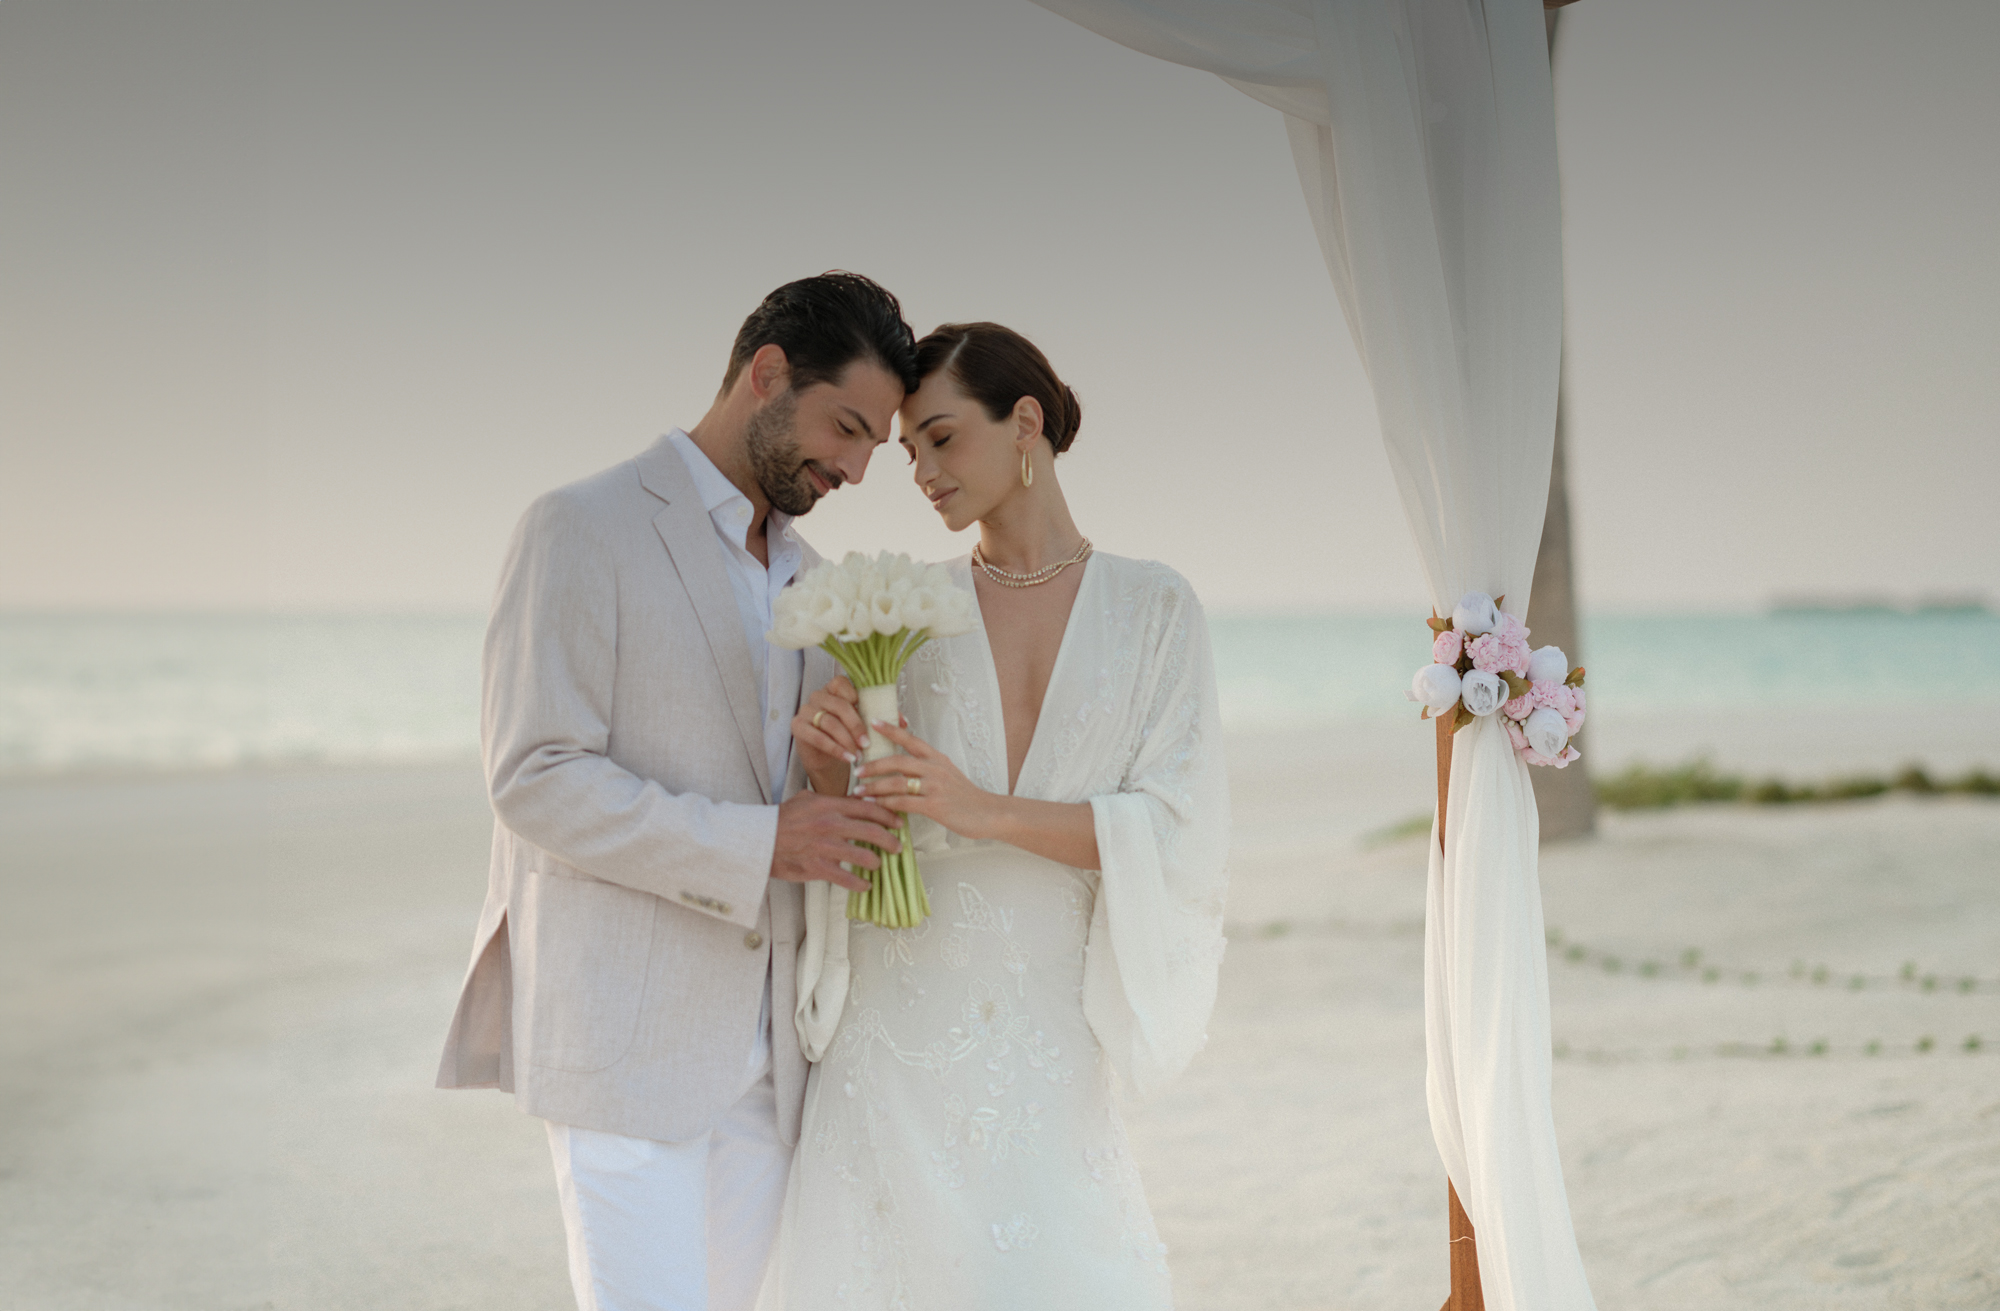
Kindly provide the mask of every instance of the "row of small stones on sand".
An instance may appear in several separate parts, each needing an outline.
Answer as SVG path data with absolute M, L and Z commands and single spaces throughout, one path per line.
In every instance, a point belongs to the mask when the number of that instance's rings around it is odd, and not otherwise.
M 1685 1060 L 1700 1056 L 1769 1058 L 1847 1056 L 1875 1057 L 1905 1051 L 1924 1056 L 1945 1048 L 1935 1035 L 1924 1035 L 1903 1044 L 1887 1044 L 1875 1038 L 1859 1044 L 1835 1044 L 1825 1038 L 1799 1043 L 1781 1035 L 1766 1043 L 1728 1042 L 1701 1046 L 1682 1044 L 1660 1049 L 1577 1048 L 1563 1040 L 1553 1044 L 1553 1057 L 1603 1063 L 1643 1060 Z M 1963 976 L 1952 980 L 1922 972 L 1910 961 L 1894 977 L 1856 973 L 1838 974 L 1826 967 L 1795 960 L 1786 974 L 1771 977 L 1790 986 L 1823 987 L 1838 983 L 1848 991 L 1896 987 L 1902 990 L 1947 995 L 2000 991 L 2000 980 Z M 1726 969 L 1706 962 L 1699 948 L 1684 949 L 1675 967 L 1654 959 L 1641 959 L 1630 971 L 1641 978 L 1700 980 L 1705 983 L 1756 987 L 1767 977 L 1755 970 Z M 1620 957 L 1564 941 L 1562 931 L 1551 928 L 1547 934 L 1550 952 L 1565 962 L 1618 975 L 1626 972 L 1626 962 Z M 1257 925 L 1239 924 L 1229 926 L 1230 938 L 1277 938 L 1289 936 L 1295 928 L 1337 932 L 1356 927 L 1332 922 L 1312 927 L 1279 920 Z M 1995 1050 L 1978 1034 L 1968 1034 L 1954 1045 L 1969 1056 Z
M 1708 960 L 1702 949 L 1691 947 L 1682 950 L 1673 964 L 1651 956 L 1632 961 L 1613 953 L 1594 950 L 1579 942 L 1567 941 L 1562 930 L 1550 927 L 1546 934 L 1550 952 L 1563 962 L 1616 975 L 1626 973 L 1649 979 L 1697 980 L 1704 984 L 1755 987 L 1770 982 L 1781 986 L 1834 987 L 1854 992 L 1888 989 L 1945 995 L 2000 992 L 2000 978 L 1983 978 L 1973 975 L 1950 975 L 1920 970 L 1916 962 L 1906 962 L 1896 975 L 1834 970 L 1826 965 L 1794 960 L 1786 973 L 1780 974 L 1727 966 Z M 1260 923 L 1233 923 L 1225 927 L 1229 938 L 1280 938 L 1295 933 L 1371 931 L 1366 927 L 1334 921 L 1317 924 L 1277 920 Z M 1413 924 L 1385 930 L 1419 932 L 1422 926 Z
M 1823 1038 L 1797 1044 L 1781 1034 L 1767 1044 L 1723 1043 L 1707 1047 L 1679 1045 L 1659 1051 L 1591 1049 L 1574 1049 L 1566 1042 L 1556 1042 L 1553 1053 L 1556 1058 L 1607 1061 L 1642 1059 L 1686 1060 L 1698 1054 L 1725 1057 L 1765 1057 L 1853 1055 L 1875 1057 L 1900 1049 L 1873 1038 L 1861 1044 L 1836 1045 Z M 1948 979 L 1920 971 L 1915 962 L 1907 962 L 1895 976 L 1834 972 L 1824 965 L 1795 960 L 1781 981 L 1797 985 L 1819 987 L 1838 985 L 1851 992 L 1890 987 L 1922 993 L 2000 991 L 2000 981 L 1967 976 Z M 1757 971 L 1726 968 L 1706 962 L 1700 949 L 1689 947 L 1680 954 L 1676 969 L 1652 958 L 1639 961 L 1632 972 L 1643 978 L 1698 978 L 1705 984 L 1733 983 L 1745 987 L 1758 986 L 1764 977 Z M 1548 930 L 1550 952 L 1568 963 L 1616 974 L 1625 972 L 1626 962 L 1615 954 L 1593 951 L 1579 943 L 1564 943 L 1560 929 Z M 1924 1056 L 1942 1048 L 1935 1035 L 1923 1035 L 1907 1043 L 1907 1051 Z M 1978 1034 L 1969 1034 L 1955 1045 L 1969 1056 L 1991 1050 Z
M 1906 1052 L 1921 1056 L 1955 1047 L 1966 1055 L 1982 1055 L 1997 1049 L 1974 1033 L 1955 1044 L 1943 1043 L 1933 1035 L 1925 1035 L 1905 1044 L 1887 1044 L 1874 1038 L 1862 1043 L 1836 1044 L 1824 1038 L 1799 1043 L 1781 1035 L 1766 1043 L 1727 1042 L 1709 1045 L 1678 1044 L 1667 1048 L 1609 1048 L 1577 1047 L 1562 1039 L 1555 1042 L 1551 1053 L 1556 1059 L 1603 1063 L 1618 1063 L 1649 1060 L 1687 1060 L 1707 1056 L 1727 1058 L 1769 1058 L 1878 1057 Z
M 1546 936 L 1551 953 L 1567 963 L 1615 974 L 1629 971 L 1643 978 L 1698 979 L 1701 983 L 1755 987 L 1769 980 L 1796 986 L 1835 987 L 1851 991 L 1891 988 L 1909 992 L 1970 994 L 2000 991 L 2000 978 L 1983 978 L 1972 975 L 1946 975 L 1920 970 L 1916 962 L 1906 962 L 1896 975 L 1884 975 L 1835 970 L 1826 965 L 1794 960 L 1785 975 L 1767 975 L 1757 970 L 1732 968 L 1708 961 L 1701 949 L 1690 947 L 1681 952 L 1673 965 L 1656 958 L 1642 958 L 1633 963 L 1614 953 L 1595 951 L 1578 942 L 1566 942 L 1561 929 L 1549 928 Z

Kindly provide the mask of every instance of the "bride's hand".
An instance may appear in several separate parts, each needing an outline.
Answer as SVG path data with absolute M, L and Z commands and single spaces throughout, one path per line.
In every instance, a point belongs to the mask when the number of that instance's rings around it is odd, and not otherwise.
M 982 839 L 993 835 L 998 797 L 973 785 L 946 755 L 939 751 L 905 729 L 879 721 L 870 728 L 905 752 L 860 766 L 861 792 L 893 811 L 925 816 L 965 838 Z
M 790 727 L 799 749 L 800 762 L 817 793 L 840 796 L 847 794 L 850 763 L 857 760 L 866 732 L 858 706 L 858 693 L 846 675 L 837 675 L 803 702 Z

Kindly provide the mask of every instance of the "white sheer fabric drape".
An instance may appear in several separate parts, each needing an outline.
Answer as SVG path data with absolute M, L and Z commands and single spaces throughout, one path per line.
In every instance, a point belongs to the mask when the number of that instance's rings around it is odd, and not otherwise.
M 1438 613 L 1469 589 L 1489 592 L 1525 618 L 1545 507 L 1553 439 L 1561 337 L 1561 252 L 1552 92 L 1542 6 L 1533 0 L 1040 0 L 1042 6 L 1140 52 L 1215 73 L 1283 113 L 1309 210 L 1344 312 L 1371 381 L 1391 462 Z M 1432 843 L 1425 942 L 1429 1106 L 1438 1149 L 1477 1230 L 1483 1297 L 1498 1311 L 1576 1311 L 1594 1306 L 1576 1248 L 1550 1111 L 1550 1043 L 1544 937 L 1536 863 L 1537 821 L 1528 771 L 1490 720 L 1475 721 L 1456 738 L 1443 848 Z

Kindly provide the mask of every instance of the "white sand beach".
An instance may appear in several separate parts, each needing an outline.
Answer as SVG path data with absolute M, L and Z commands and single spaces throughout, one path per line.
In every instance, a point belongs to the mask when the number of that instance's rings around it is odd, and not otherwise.
M 559 1219 L 541 1130 L 499 1095 L 436 1093 L 430 1079 L 483 887 L 488 821 L 475 766 L 0 785 L 0 845 L 7 909 L 0 937 L 0 1305 L 37 1311 L 161 1308 L 555 1308 L 569 1305 Z M 1599 838 L 1545 851 L 1557 1118 L 1579 1241 L 1600 1305 L 1609 1308 L 1974 1308 L 2000 1303 L 2000 803 L 1895 797 L 1823 807 L 1718 807 L 1607 816 Z M 1209 1048 L 1169 1094 L 1132 1112 L 1134 1137 L 1186 1308 L 1429 1308 L 1445 1297 L 1444 1182 L 1425 1124 L 1420 967 L 1424 838 L 1371 838 L 1430 805 L 1429 734 L 1400 726 L 1231 742 L 1237 821 L 1230 949 Z M 1808 776 L 1923 758 L 1946 770 L 1977 762 L 2000 723 L 1991 715 L 1872 726 L 1683 726 L 1658 761 L 1718 743 L 1754 744 L 1717 762 Z M 1619 762 L 1657 731 L 1605 717 L 1598 752 Z

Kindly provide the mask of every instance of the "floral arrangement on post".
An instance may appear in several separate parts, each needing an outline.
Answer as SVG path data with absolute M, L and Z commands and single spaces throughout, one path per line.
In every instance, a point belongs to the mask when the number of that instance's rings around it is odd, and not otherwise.
M 1452 733 L 1476 719 L 1498 713 L 1516 751 L 1527 764 L 1563 768 L 1581 755 L 1569 742 L 1585 720 L 1584 668 L 1570 669 L 1565 653 L 1556 646 L 1528 647 L 1529 629 L 1486 593 L 1467 592 L 1447 619 L 1433 616 L 1428 622 L 1434 634 L 1433 663 L 1419 670 L 1406 697 L 1423 706 L 1422 719 L 1453 713 Z
M 840 665 L 857 688 L 863 722 L 901 724 L 896 682 L 908 658 L 930 638 L 956 636 L 971 629 L 974 599 L 969 591 L 955 586 L 943 566 L 918 564 L 906 554 L 868 556 L 851 551 L 841 562 L 823 561 L 782 591 L 774 605 L 773 645 L 791 649 L 822 648 Z M 889 927 L 912 927 L 927 918 L 931 908 L 912 850 L 907 816 L 900 830 L 900 851 L 883 854 L 877 871 L 854 871 L 872 884 L 867 892 L 849 892 L 847 916 Z M 870 734 L 862 758 L 871 762 L 897 752 L 880 734 Z

